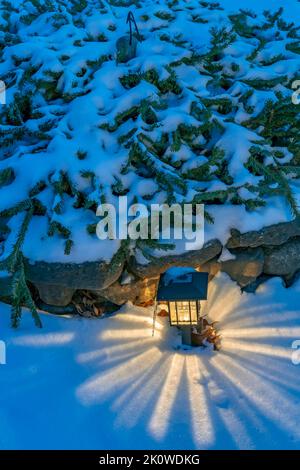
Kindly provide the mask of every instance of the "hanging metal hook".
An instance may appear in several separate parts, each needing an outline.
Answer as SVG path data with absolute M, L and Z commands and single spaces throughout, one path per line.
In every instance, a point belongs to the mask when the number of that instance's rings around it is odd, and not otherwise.
M 126 24 L 130 23 L 129 24 L 130 32 L 130 46 L 132 43 L 132 38 L 133 34 L 132 29 L 132 23 L 133 23 L 137 34 L 137 38 L 140 42 L 141 38 L 137 25 L 136 21 L 132 12 L 130 11 L 127 16 Z

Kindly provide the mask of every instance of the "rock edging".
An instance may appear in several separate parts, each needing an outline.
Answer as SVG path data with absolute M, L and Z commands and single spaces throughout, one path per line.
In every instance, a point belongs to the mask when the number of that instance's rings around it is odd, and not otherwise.
M 296 275 L 300 270 L 300 217 L 295 220 L 266 227 L 261 230 L 241 233 L 233 228 L 230 237 L 225 246 L 235 258 L 222 261 L 220 257 L 223 247 L 219 240 L 211 240 L 205 244 L 201 250 L 189 251 L 184 254 L 176 255 L 172 254 L 154 259 L 146 265 L 139 264 L 130 256 L 111 271 L 108 264 L 104 262 L 89 262 L 78 264 L 37 262 L 32 264 L 27 260 L 25 266 L 27 280 L 37 288 L 42 301 L 48 305 L 65 306 L 71 302 L 74 293 L 79 290 L 89 290 L 95 295 L 119 305 L 129 301 L 140 304 L 145 303 L 150 297 L 154 298 L 159 275 L 167 269 L 173 266 L 191 266 L 201 271 L 208 271 L 211 278 L 221 271 L 226 273 L 243 288 L 252 285 L 259 284 L 260 280 L 270 276 L 281 276 L 288 286 L 292 283 Z M 7 277 L 0 277 L 0 297 L 9 297 L 11 290 L 11 279 Z M 132 277 L 129 283 L 122 283 L 122 274 L 126 266 Z

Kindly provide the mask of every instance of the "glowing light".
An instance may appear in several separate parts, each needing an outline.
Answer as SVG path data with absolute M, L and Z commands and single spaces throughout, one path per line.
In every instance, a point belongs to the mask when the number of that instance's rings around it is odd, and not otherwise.
M 271 303 L 267 305 L 253 305 L 250 307 L 238 306 L 234 309 L 226 319 L 226 326 L 234 328 L 243 327 L 243 328 L 252 327 L 256 325 L 265 326 L 271 322 L 273 326 L 276 322 L 275 315 L 277 315 L 277 320 L 281 327 L 282 321 L 281 315 L 283 310 L 285 313 L 285 321 L 299 317 L 299 313 L 294 317 L 294 312 L 290 312 L 286 311 L 283 305 Z M 273 313 L 273 315 L 268 315 L 269 311 Z
M 263 345 L 256 343 L 251 344 L 250 342 L 245 342 L 234 340 L 229 340 L 225 338 L 222 341 L 222 347 L 226 350 L 238 350 L 251 352 L 256 354 L 260 354 L 275 357 L 290 358 L 291 353 L 289 349 L 285 348 L 268 345 Z
M 138 378 L 143 370 L 147 368 L 150 362 L 155 361 L 156 355 L 155 356 L 156 348 L 152 348 L 139 355 L 118 366 L 113 368 L 106 372 L 102 373 L 96 375 L 80 386 L 77 390 L 77 396 L 86 404 L 101 402 L 112 392 L 116 391 L 129 381 Z
M 171 413 L 182 374 L 185 359 L 183 355 L 175 354 L 172 359 L 169 371 L 161 390 L 159 397 L 149 424 L 149 431 L 160 440 L 164 437 L 167 432 L 170 422 Z
M 300 328 L 249 328 L 239 329 L 241 328 L 232 329 L 226 328 L 223 334 L 223 338 L 272 338 L 281 336 L 293 338 L 300 338 Z
M 44 347 L 57 345 L 57 347 L 70 342 L 74 339 L 75 333 L 50 333 L 48 334 L 41 334 L 31 335 L 14 338 L 12 341 L 15 345 L 22 346 Z
M 300 376 L 296 374 L 290 360 L 291 352 L 288 346 L 290 339 L 300 337 L 300 321 L 299 312 L 289 310 L 282 305 L 273 303 L 267 297 L 262 305 L 260 297 L 255 306 L 254 297 L 246 294 L 242 296 L 238 288 L 230 282 L 226 284 L 223 279 L 211 284 L 208 300 L 202 313 L 208 313 L 211 320 L 220 320 L 219 327 L 222 338 L 222 350 L 216 353 L 199 348 L 191 351 L 174 351 L 172 342 L 177 343 L 176 329 L 170 328 L 166 318 L 157 317 L 157 327 L 159 331 L 152 339 L 152 309 L 137 309 L 132 307 L 113 319 L 109 329 L 104 329 L 97 339 L 100 348 L 80 354 L 77 358 L 78 362 L 94 361 L 99 372 L 90 378 L 77 389 L 77 397 L 84 405 L 92 406 L 104 401 L 109 403 L 114 425 L 125 431 L 142 423 L 147 433 L 158 442 L 168 442 L 168 434 L 176 433 L 179 425 L 183 430 L 184 442 L 190 442 L 192 447 L 200 449 L 211 449 L 218 445 L 220 435 L 229 448 L 255 448 L 257 434 L 260 443 L 274 447 L 274 436 L 268 431 L 271 427 L 291 436 L 291 443 L 300 441 L 298 393 L 300 389 Z
M 153 362 L 150 363 L 146 371 L 142 373 L 138 380 L 133 383 L 120 399 L 113 403 L 112 409 L 119 412 L 115 422 L 116 426 L 123 427 L 125 426 L 130 428 L 135 426 L 148 407 L 149 407 L 152 400 L 156 401 L 164 382 L 164 378 L 167 373 L 169 361 L 169 357 L 164 359 L 159 354 L 153 357 Z
M 218 361 L 214 361 L 214 366 L 222 372 L 223 376 L 227 379 L 246 396 L 255 408 L 259 409 L 264 417 L 269 416 L 277 426 L 290 432 L 295 436 L 300 437 L 299 420 L 299 408 L 298 404 L 287 398 L 286 394 L 282 393 L 281 389 L 273 383 L 268 381 L 242 366 L 232 359 L 220 353 Z
M 205 448 L 212 445 L 215 439 L 215 434 L 213 429 L 212 422 L 209 412 L 209 406 L 204 387 L 200 382 L 201 378 L 204 374 L 203 370 L 204 366 L 203 362 L 196 356 L 186 356 L 186 367 L 188 383 L 188 388 L 189 404 L 191 409 L 192 421 L 192 426 L 194 439 L 198 447 Z
M 141 348 L 144 350 L 146 345 L 155 343 L 154 342 L 152 337 L 141 340 L 136 340 L 134 341 L 130 340 L 121 344 L 117 344 L 108 348 L 106 348 L 85 352 L 87 353 L 82 353 L 77 356 L 77 363 L 84 363 L 102 359 L 106 364 L 110 360 L 122 358 L 130 354 L 136 355 L 138 350 Z
M 143 325 L 143 327 L 146 325 L 151 327 L 152 329 L 153 322 L 152 313 L 152 309 L 150 312 L 151 317 L 148 310 L 147 315 L 148 316 L 144 315 L 123 314 L 122 316 L 118 317 L 118 321 L 126 323 L 133 321 L 134 323 Z M 156 323 L 155 329 L 157 330 L 161 330 L 164 326 L 157 322 Z
M 241 302 L 241 294 L 234 284 L 229 287 L 225 285 L 220 282 L 218 278 L 214 283 L 209 283 L 208 296 L 208 300 L 204 303 L 202 311 L 203 315 L 207 314 L 216 321 L 222 321 L 229 316 L 232 312 Z
M 152 332 L 150 329 L 140 328 L 138 329 L 133 329 L 129 330 L 125 329 L 121 329 L 118 331 L 108 331 L 110 330 L 104 331 L 101 335 L 102 339 L 118 340 L 121 339 L 131 339 L 142 338 L 140 339 L 148 338 L 152 336 Z M 159 334 L 158 332 L 158 336 L 159 338 Z

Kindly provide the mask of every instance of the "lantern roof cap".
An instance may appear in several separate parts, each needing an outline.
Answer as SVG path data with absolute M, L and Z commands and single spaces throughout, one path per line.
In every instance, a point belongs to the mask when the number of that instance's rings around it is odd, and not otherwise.
M 157 300 L 160 301 L 203 300 L 207 300 L 208 277 L 208 273 L 204 272 L 198 272 L 192 268 L 172 268 L 160 275 L 160 278 L 157 293 Z

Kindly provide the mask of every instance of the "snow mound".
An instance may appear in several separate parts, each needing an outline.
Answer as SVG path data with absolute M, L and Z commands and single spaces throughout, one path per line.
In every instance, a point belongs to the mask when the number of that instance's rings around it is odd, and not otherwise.
M 298 108 L 291 102 L 292 84 L 299 71 L 299 33 L 296 25 L 285 20 L 280 11 L 257 13 L 242 9 L 234 12 L 221 4 L 194 0 L 169 2 L 144 0 L 138 2 L 79 0 L 31 0 L 24 2 L 5 3 L 0 10 L 0 76 L 7 86 L 7 106 L 1 106 L 0 193 L 0 217 L 5 227 L 2 259 L 10 254 L 14 227 L 21 211 L 32 211 L 23 247 L 24 255 L 31 260 L 82 262 L 102 259 L 109 261 L 122 246 L 114 241 L 99 241 L 95 236 L 96 208 L 102 201 L 118 206 L 118 196 L 127 194 L 128 202 L 157 203 L 185 202 L 206 203 L 206 220 L 216 223 L 206 228 L 206 240 L 217 237 L 225 241 L 231 227 L 246 231 L 254 225 L 290 220 L 298 211 L 299 189 L 299 156 Z M 126 64 L 116 63 L 116 40 L 127 32 L 128 4 L 135 16 L 142 40 L 138 45 L 137 56 Z M 133 252 L 145 254 L 149 248 L 146 241 L 130 248 Z

